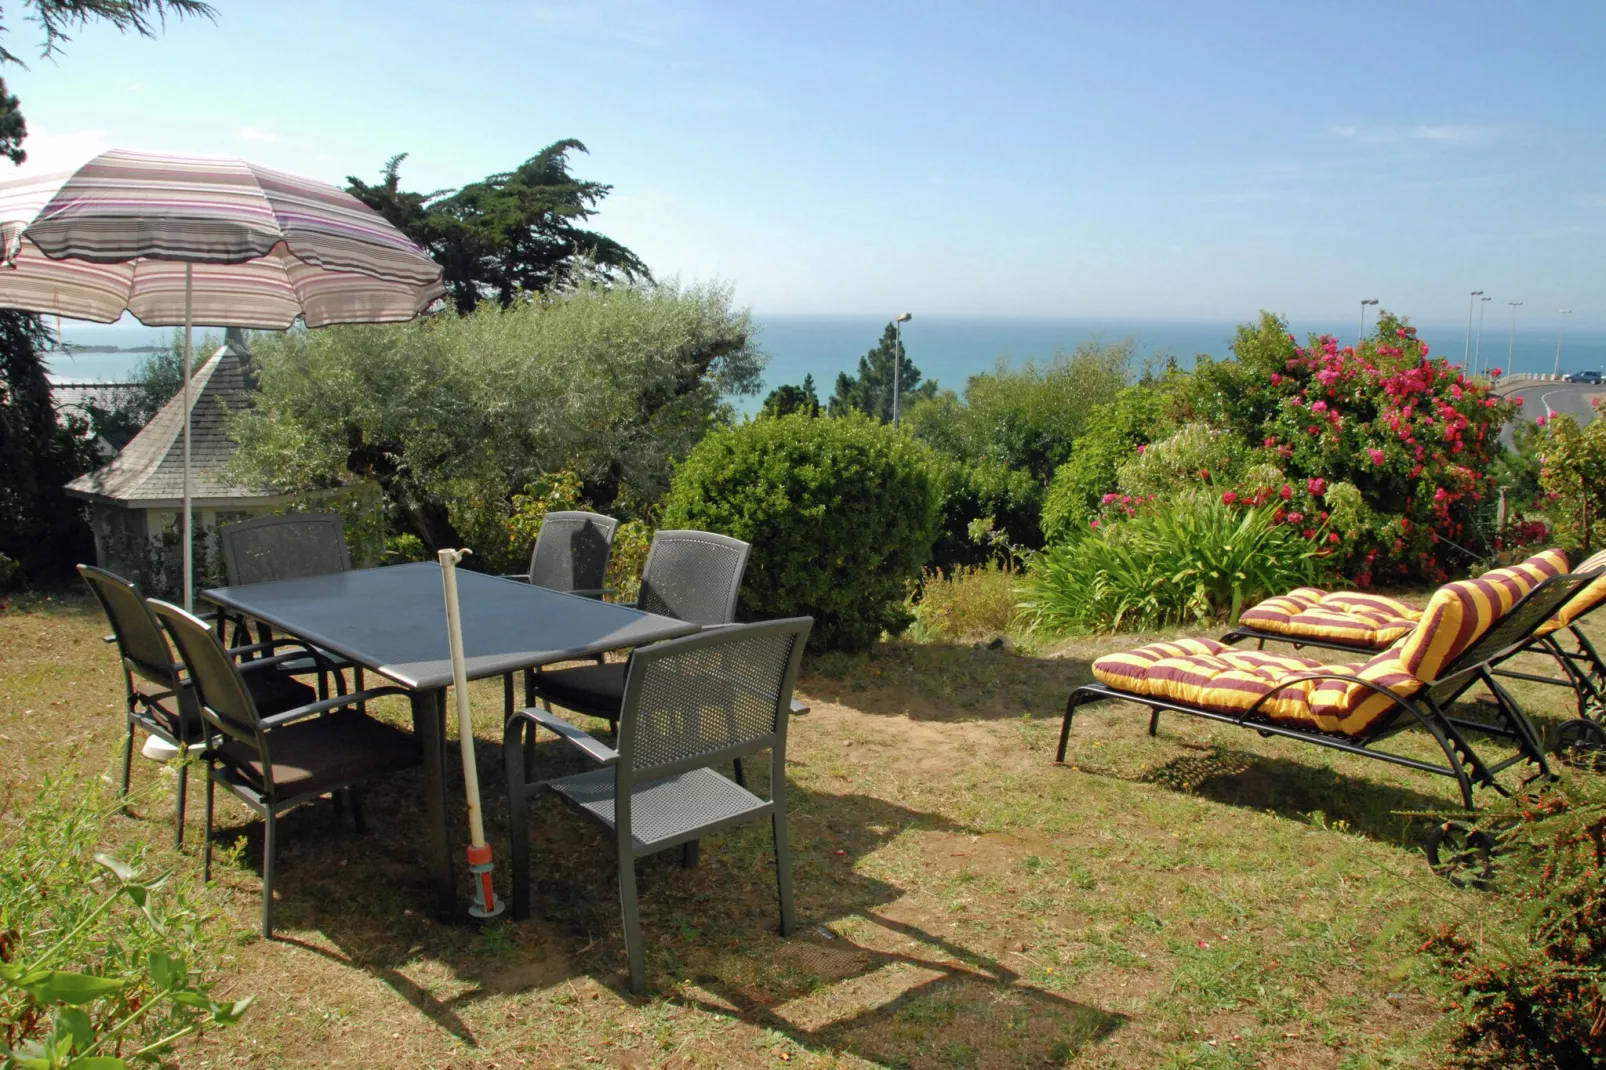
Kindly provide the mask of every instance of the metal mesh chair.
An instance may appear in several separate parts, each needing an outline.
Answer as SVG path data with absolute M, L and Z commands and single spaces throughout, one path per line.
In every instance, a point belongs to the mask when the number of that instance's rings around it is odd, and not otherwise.
M 635 608 L 707 626 L 730 624 L 733 620 L 751 544 L 717 534 L 697 531 L 660 531 L 654 537 L 643 571 L 640 596 Z M 626 673 L 626 663 L 601 663 L 593 665 L 526 673 L 525 706 L 533 705 L 539 696 L 548 707 L 555 703 L 573 711 L 614 721 L 618 720 Z M 513 703 L 508 695 L 504 714 L 511 717 Z
M 80 564 L 77 569 L 101 606 L 113 631 L 106 641 L 117 643 L 123 670 L 127 732 L 124 745 L 121 793 L 125 798 L 130 788 L 134 734 L 137 727 L 182 752 L 204 740 L 204 728 L 193 689 L 183 677 L 157 620 L 135 584 L 104 569 Z M 310 687 L 276 673 L 250 675 L 250 690 L 259 708 L 273 712 L 298 706 L 317 697 Z M 175 844 L 182 847 L 186 806 L 188 767 L 182 762 L 178 768 Z M 266 652 L 276 646 L 296 645 L 300 651 L 294 657 L 306 657 L 304 648 L 290 640 L 230 650 L 235 657 Z
M 422 756 L 417 738 L 362 713 L 353 705 L 381 695 L 406 693 L 402 688 L 388 686 L 311 702 L 266 715 L 252 695 L 246 677 L 202 620 L 171 604 L 153 600 L 149 604 L 178 649 L 196 692 L 200 714 L 206 725 L 207 792 L 204 879 L 210 879 L 215 786 L 220 783 L 265 821 L 262 931 L 265 938 L 273 938 L 273 889 L 277 819 L 282 813 L 325 794 L 347 792 L 358 831 L 365 831 L 357 785 L 375 776 L 420 764 Z M 297 655 L 288 654 L 247 664 L 249 668 Z
M 219 537 L 228 585 L 239 586 L 350 571 L 352 564 L 341 515 L 333 512 L 260 517 L 220 527 Z M 362 668 L 349 666 L 340 656 L 322 652 L 329 663 L 339 668 L 354 667 L 356 689 L 361 690 L 364 684 Z M 284 665 L 282 670 L 295 675 L 311 671 L 312 666 L 303 662 Z M 258 625 L 258 639 L 271 641 L 271 630 L 265 625 Z M 320 674 L 320 697 L 327 697 L 327 679 Z M 245 622 L 238 622 L 236 641 L 246 633 Z M 345 691 L 343 678 L 337 690 Z
M 505 576 L 535 585 L 599 599 L 606 593 L 605 579 L 614 537 L 619 524 L 617 519 L 585 511 L 559 511 L 546 514 L 532 552 L 528 572 Z M 514 675 L 509 673 L 504 676 L 504 717 L 510 716 L 514 708 Z M 524 670 L 526 705 L 533 703 L 534 675 L 532 670 Z
M 228 582 L 232 587 L 350 570 L 352 566 L 341 517 L 336 512 L 262 517 L 220 527 L 219 534 Z
M 598 597 L 604 592 L 605 578 L 613 541 L 619 523 L 617 519 L 585 511 L 560 511 L 546 514 L 532 551 L 528 572 L 508 577 L 551 589 Z
M 631 658 L 620 711 L 617 752 L 563 722 L 554 730 L 588 749 L 604 766 L 591 771 L 535 784 L 527 781 L 528 757 L 538 724 L 552 727 L 552 716 L 532 707 L 509 718 L 504 743 L 510 801 L 514 918 L 527 918 L 530 907 L 528 799 L 537 789 L 548 788 L 614 835 L 631 991 L 641 994 L 646 986 L 635 875 L 635 860 L 660 851 L 696 843 L 703 835 L 769 816 L 774 836 L 782 935 L 790 935 L 794 926 L 789 848 L 787 833 L 786 740 L 792 693 L 812 619 L 796 618 L 717 629 L 640 648 Z M 715 766 L 767 748 L 771 756 L 770 799 L 762 799 L 714 770 Z

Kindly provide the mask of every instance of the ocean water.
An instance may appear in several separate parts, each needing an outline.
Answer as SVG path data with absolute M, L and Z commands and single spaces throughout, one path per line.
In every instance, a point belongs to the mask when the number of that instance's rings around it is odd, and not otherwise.
M 1109 343 L 1131 337 L 1136 344 L 1137 373 L 1145 360 L 1174 357 L 1187 368 L 1198 353 L 1227 358 L 1236 323 L 1155 319 L 1124 319 L 942 316 L 917 313 L 903 328 L 905 352 L 926 378 L 935 378 L 942 387 L 962 390 L 969 376 L 991 370 L 1000 357 L 1017 366 L 1027 360 L 1043 361 L 1093 339 Z M 872 316 L 757 315 L 759 344 L 771 357 L 764 376 L 765 391 L 784 383 L 799 383 L 811 373 L 822 397 L 830 395 L 837 373 L 856 369 L 858 359 L 876 345 L 887 320 Z M 1516 372 L 1550 372 L 1554 366 L 1557 340 L 1554 331 L 1501 331 L 1488 327 L 1482 337 L 1484 363 Z M 59 381 L 118 381 L 126 379 L 146 354 L 133 352 L 60 354 L 49 358 L 50 374 Z M 105 325 L 62 322 L 62 335 L 67 342 L 84 345 L 131 347 L 170 344 L 172 328 L 145 328 L 136 322 Z M 1568 332 L 1562 348 L 1562 370 L 1606 369 L 1606 331 Z M 1419 331 L 1437 354 L 1459 361 L 1467 339 L 1464 326 L 1422 326 Z M 1302 341 L 1308 332 L 1331 333 L 1346 343 L 1353 341 L 1358 324 L 1295 323 L 1290 326 Z M 743 411 L 755 411 L 763 394 L 735 400 Z M 221 328 L 196 328 L 196 342 L 209 333 L 221 336 Z

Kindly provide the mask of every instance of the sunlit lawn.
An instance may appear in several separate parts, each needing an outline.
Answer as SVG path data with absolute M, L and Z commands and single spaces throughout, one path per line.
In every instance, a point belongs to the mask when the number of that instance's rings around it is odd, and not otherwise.
M 295 812 L 282 824 L 279 942 L 258 940 L 260 826 L 238 805 L 219 803 L 225 838 L 244 842 L 208 895 L 221 993 L 259 997 L 240 1028 L 210 1035 L 182 1053 L 182 1065 L 457 1066 L 1358 1067 L 1431 1065 L 1437 1008 L 1414 959 L 1418 918 L 1452 916 L 1477 900 L 1430 877 L 1407 812 L 1451 805 L 1452 782 L 1221 726 L 1170 716 L 1150 739 L 1145 710 L 1116 704 L 1079 713 L 1066 766 L 1051 763 L 1062 701 L 1095 655 L 1133 642 L 1106 638 L 1029 656 L 959 644 L 888 643 L 871 658 L 817 658 L 800 685 L 814 709 L 793 724 L 791 764 L 799 935 L 778 937 L 767 825 L 710 838 L 692 871 L 671 852 L 641 867 L 650 999 L 627 996 L 612 863 L 600 835 L 558 805 L 537 807 L 534 835 L 536 918 L 482 929 L 435 923 L 428 908 L 421 776 L 404 775 L 369 790 L 370 835 L 360 837 L 326 803 Z M 109 771 L 122 734 L 120 678 L 99 612 L 84 598 L 16 603 L 0 619 L 0 772 L 7 811 L 26 805 L 41 776 Z M 475 686 L 476 733 L 493 843 L 506 866 L 505 794 L 500 777 L 500 685 Z M 198 847 L 171 852 L 171 797 L 163 793 L 111 825 L 117 840 L 149 839 L 157 862 L 198 883 Z M 1542 720 L 1565 713 L 1562 692 L 1533 687 L 1519 693 Z M 537 767 L 548 774 L 580 766 L 576 757 L 548 743 Z M 136 758 L 136 783 L 171 791 L 172 774 Z M 191 845 L 200 842 L 199 792 L 192 794 Z M 407 724 L 401 705 L 377 708 Z M 454 843 L 468 839 L 459 813 Z

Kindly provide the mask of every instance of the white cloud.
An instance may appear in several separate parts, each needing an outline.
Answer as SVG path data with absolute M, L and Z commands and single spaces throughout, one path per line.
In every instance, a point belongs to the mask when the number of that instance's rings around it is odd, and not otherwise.
M 285 143 L 288 139 L 282 135 L 261 129 L 250 125 L 240 127 L 237 136 L 242 140 L 263 143 Z
M 1411 137 L 1443 144 L 1465 145 L 1481 144 L 1491 140 L 1494 131 L 1487 127 L 1462 124 L 1439 124 L 1437 125 L 1419 125 L 1411 129 Z
M 59 133 L 42 126 L 32 125 L 23 144 L 27 159 L 17 168 L 0 167 L 0 180 L 74 170 L 96 155 L 111 148 L 108 130 L 96 129 Z

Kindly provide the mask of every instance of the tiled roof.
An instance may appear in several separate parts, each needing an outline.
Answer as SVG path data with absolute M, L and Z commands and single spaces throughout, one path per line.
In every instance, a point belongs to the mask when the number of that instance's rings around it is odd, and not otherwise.
M 183 393 L 178 394 L 106 466 L 66 484 L 67 492 L 78 497 L 144 507 L 179 504 L 183 493 Z M 225 345 L 196 373 L 192 381 L 191 460 L 192 498 L 196 503 L 272 496 L 272 492 L 232 485 L 224 480 L 224 469 L 238 447 L 225 431 L 230 417 L 248 405 L 250 389 L 243 374 L 242 361 Z
M 125 396 L 141 384 L 135 383 L 103 382 L 51 382 L 51 395 L 59 414 L 87 417 L 90 403 L 94 403 L 106 409 L 114 408 Z

